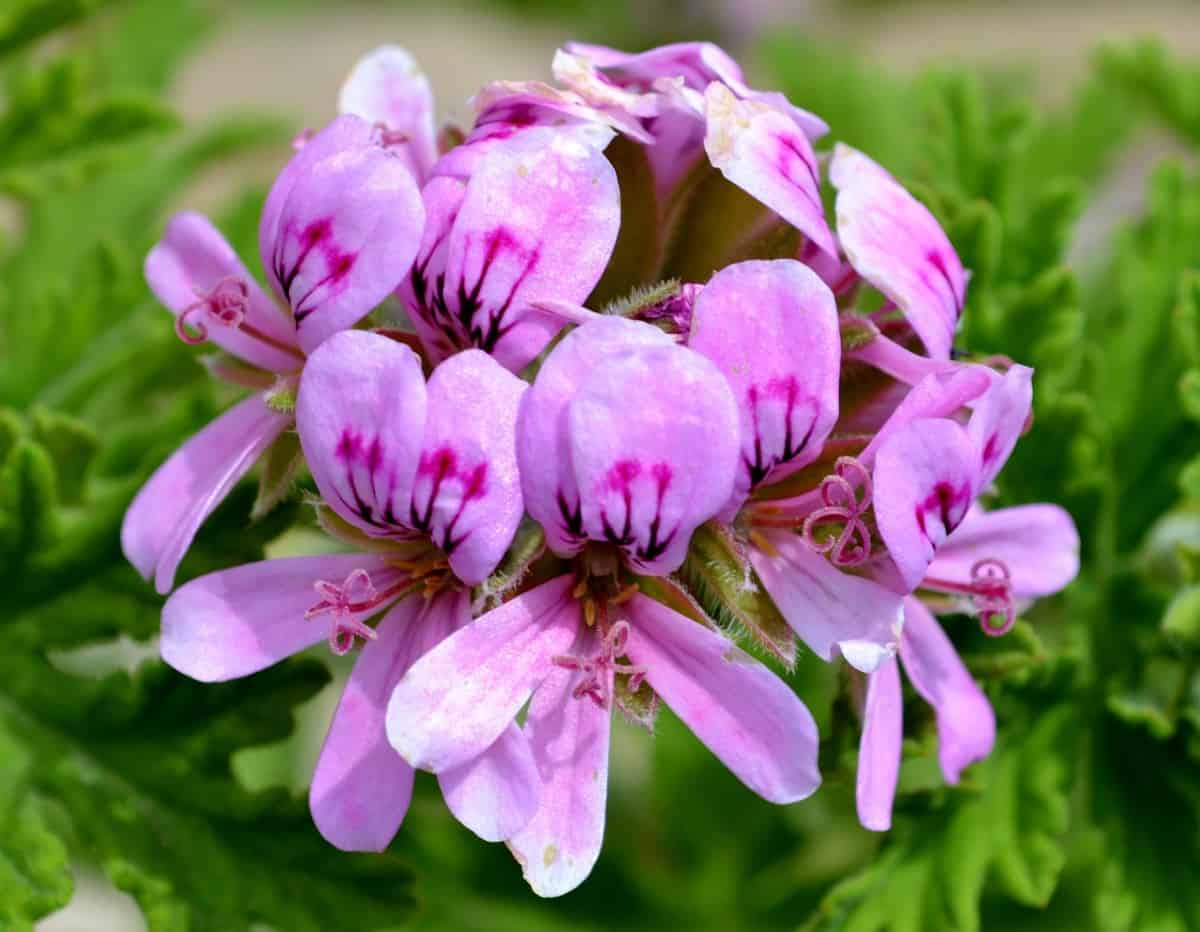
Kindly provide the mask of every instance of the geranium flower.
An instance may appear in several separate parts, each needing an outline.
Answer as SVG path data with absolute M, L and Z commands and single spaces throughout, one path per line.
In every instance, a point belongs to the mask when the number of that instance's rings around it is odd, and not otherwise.
M 176 215 L 146 259 L 145 274 L 152 291 L 176 318 L 176 330 L 187 343 L 211 342 L 235 358 L 215 362 L 214 374 L 257 390 L 184 443 L 151 477 L 132 502 L 122 526 L 122 548 L 127 558 L 162 594 L 171 590 L 176 570 L 201 524 L 278 437 L 291 425 L 290 398 L 306 358 L 325 338 L 358 322 L 395 288 L 416 255 L 425 215 L 417 188 L 403 161 L 390 153 L 377 130 L 356 116 L 342 116 L 307 142 L 278 176 L 264 205 L 259 232 L 260 253 L 268 279 L 285 312 L 261 289 L 229 245 L 207 219 L 193 212 Z
M 974 508 L 939 549 L 922 584 L 925 599 L 947 611 L 971 610 L 1001 620 L 992 630 L 1007 630 L 1015 619 L 1014 600 L 1025 602 L 1058 592 L 1073 580 L 1079 569 L 1079 539 L 1070 515 L 1054 505 L 1029 505 L 986 512 Z M 899 659 L 915 690 L 935 709 L 941 769 L 948 784 L 956 784 L 964 767 L 989 755 L 995 740 L 995 717 L 989 702 L 956 653 L 951 642 L 922 598 L 908 597 L 904 601 L 904 627 L 899 643 Z M 903 705 L 897 660 L 890 656 L 868 677 L 857 778 L 858 817 L 865 827 L 878 831 L 889 830 L 901 755 Z M 959 597 L 947 603 L 945 594 Z
M 476 620 L 424 656 L 401 679 L 388 706 L 388 735 L 394 747 L 413 765 L 440 773 L 472 758 L 504 732 L 532 696 L 524 726 L 542 777 L 540 805 L 530 824 L 507 841 L 535 892 L 549 896 L 568 892 L 587 876 L 599 853 L 603 833 L 611 710 L 615 698 L 651 688 L 747 786 L 771 802 L 790 803 L 810 795 L 818 785 L 816 728 L 811 715 L 788 686 L 714 630 L 651 597 L 652 582 L 680 567 L 693 530 L 729 502 L 739 464 L 736 406 L 726 381 L 711 363 L 650 325 L 614 318 L 589 322 L 566 336 L 547 357 L 522 405 L 517 427 L 518 456 L 527 510 L 541 524 L 554 555 L 570 562 L 563 571 Z
M 383 721 L 387 700 L 403 672 L 420 656 L 471 619 L 469 588 L 483 581 L 507 550 L 523 512 L 514 441 L 515 418 L 526 385 L 478 350 L 460 354 L 440 365 L 426 385 L 417 356 L 407 347 L 378 334 L 352 330 L 332 336 L 313 353 L 300 379 L 296 421 L 305 455 L 329 510 L 324 523 L 359 552 L 268 560 L 210 574 L 183 585 L 168 600 L 163 615 L 161 650 L 164 660 L 180 672 L 206 682 L 247 676 L 328 637 L 333 653 L 342 654 L 364 643 L 330 726 L 313 778 L 309 803 L 317 826 L 330 843 L 349 850 L 383 850 L 394 836 L 408 808 L 414 773 L 387 744 Z M 538 775 L 526 740 L 515 724 L 439 775 L 446 802 L 457 818 L 487 841 L 506 839 L 528 822 L 538 805 Z

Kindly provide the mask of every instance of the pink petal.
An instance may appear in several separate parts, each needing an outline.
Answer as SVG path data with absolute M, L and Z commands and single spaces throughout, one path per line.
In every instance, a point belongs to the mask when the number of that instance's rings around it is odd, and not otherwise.
M 396 45 L 382 45 L 358 60 L 339 92 L 338 112 L 357 115 L 370 123 L 386 127 L 389 132 L 404 138 L 388 148 L 404 157 L 416 180 L 421 181 L 427 177 L 437 156 L 433 95 L 427 78 L 412 55 L 405 49 Z
M 898 664 L 893 656 L 880 665 L 868 678 L 867 692 L 856 779 L 856 796 L 858 819 L 864 827 L 874 831 L 890 830 L 893 803 L 901 758 L 903 705 Z
M 830 179 L 838 191 L 836 203 L 837 230 L 843 249 L 858 273 L 896 304 L 903 312 L 932 358 L 947 360 L 965 298 L 967 276 L 949 240 L 932 214 L 873 161 L 850 147 L 838 143 L 830 167 Z
M 157 298 L 176 316 L 193 307 L 223 281 L 233 279 L 245 286 L 247 297 L 243 327 L 223 325 L 199 313 L 195 317 L 204 327 L 208 340 L 245 361 L 273 372 L 291 372 L 304 363 L 291 323 L 249 273 L 230 245 L 204 216 L 190 211 L 172 216 L 161 240 L 148 252 L 144 267 L 146 280 Z
M 875 460 L 873 505 L 880 534 L 905 586 L 910 592 L 918 586 L 937 550 L 964 518 L 978 488 L 978 455 L 965 430 L 955 422 L 933 418 L 914 421 L 890 437 L 880 448 Z
M 871 463 L 876 452 L 886 440 L 916 419 L 949 417 L 983 396 L 996 381 L 995 373 L 985 367 L 972 364 L 963 364 L 946 372 L 927 375 L 910 390 L 877 432 L 859 458 L 865 463 Z
M 917 599 L 905 599 L 905 625 L 900 647 L 900 656 L 907 674 L 915 689 L 935 709 L 939 742 L 939 760 L 947 783 L 956 784 L 964 767 L 989 755 L 995 741 L 995 720 L 992 707 L 961 661 L 949 639 L 927 608 Z
M 894 654 L 901 617 L 901 597 L 871 580 L 843 572 L 816 553 L 795 533 L 769 532 L 766 539 L 779 556 L 773 556 L 755 548 L 750 549 L 750 560 L 760 579 L 786 620 L 810 649 L 824 660 L 831 660 L 839 652 L 856 668 L 869 673 Z
M 400 680 L 386 710 L 389 742 L 411 765 L 439 773 L 464 763 L 484 752 L 498 739 L 540 682 L 553 670 L 552 658 L 570 649 L 580 625 L 579 605 L 569 597 L 574 577 L 564 575 L 525 593 L 467 625 L 423 657 Z
M 154 576 L 159 594 L 170 592 L 176 571 L 200 526 L 277 437 L 288 427 L 291 418 L 268 408 L 260 395 L 243 400 L 188 440 L 148 479 L 127 510 L 120 533 L 123 553 L 145 579 Z
M 540 791 L 538 768 L 526 736 L 515 723 L 511 723 L 495 742 L 479 756 L 459 766 L 442 771 L 439 781 L 446 804 L 460 822 L 485 841 L 494 842 L 507 840 L 527 826 L 538 810 Z M 388 751 L 399 760 L 393 749 Z
M 509 841 L 509 848 L 522 868 L 525 879 L 537 895 L 545 897 L 561 896 L 575 888 L 588 876 L 600 853 L 604 832 L 611 711 L 600 707 L 588 697 L 574 698 L 572 692 L 580 673 L 555 669 L 534 695 L 525 727 L 541 776 L 540 805 L 532 821 Z
M 672 346 L 672 338 L 656 327 L 613 316 L 597 320 L 567 334 L 543 362 L 535 381 L 522 400 L 517 423 L 517 453 L 525 504 L 530 515 L 544 527 L 549 547 L 562 556 L 571 556 L 581 547 L 584 540 L 579 512 L 579 493 L 574 474 L 567 421 L 568 406 L 585 376 L 606 359 L 619 359 L 641 346 Z
M 738 413 L 728 383 L 709 359 L 675 344 L 630 349 L 623 358 L 606 358 L 583 377 L 567 411 L 567 428 L 580 505 L 581 527 L 588 538 L 618 543 L 639 572 L 663 576 L 683 563 L 692 532 L 729 502 L 738 465 Z
M 619 193 L 614 169 L 599 151 L 547 126 L 527 131 L 490 151 L 471 175 L 447 241 L 444 270 L 429 268 L 425 274 L 435 285 L 434 303 L 442 302 L 450 316 L 466 322 L 459 349 L 474 345 L 492 354 L 507 367 L 517 372 L 537 356 L 563 324 L 552 316 L 529 311 L 532 304 L 548 299 L 582 303 L 600 278 L 615 245 L 620 218 Z M 427 320 L 434 319 L 433 311 L 418 309 Z
M 998 378 L 976 407 L 968 423 L 968 432 L 978 447 L 981 459 L 980 490 L 986 487 L 1000 471 L 1012 452 L 1030 416 L 1032 401 L 1032 369 L 1015 364 L 1002 377 Z
M 416 183 L 404 160 L 380 145 L 378 130 L 357 117 L 345 114 L 309 142 L 292 160 L 301 168 L 283 172 L 275 186 L 289 185 L 281 201 L 273 191 L 267 206 L 279 208 L 271 230 L 267 228 L 271 215 L 265 211 L 261 236 L 264 262 L 274 288 L 291 308 L 301 346 L 310 353 L 329 335 L 354 325 L 393 291 L 406 276 L 420 244 L 425 212 Z M 340 143 L 329 153 L 327 139 Z M 313 151 L 323 156 L 313 161 Z
M 313 353 L 300 379 L 296 410 L 297 427 L 307 463 L 326 502 L 348 521 L 375 537 L 411 537 L 414 533 L 410 515 L 413 483 L 418 465 L 426 418 L 426 388 L 420 360 L 410 348 L 378 334 L 362 331 L 346 331 L 334 335 Z
M 309 805 L 315 823 L 325 840 L 346 851 L 384 851 L 395 835 L 408 809 L 415 771 L 394 752 L 385 739 L 384 713 L 390 692 L 406 668 L 430 647 L 431 631 L 424 630 L 422 618 L 434 604 L 412 596 L 397 603 L 376 627 L 376 639 L 364 645 L 345 687 L 326 736 L 311 783 Z M 466 611 L 465 598 L 457 598 Z M 321 628 L 314 618 L 312 627 Z
M 1037 504 L 986 512 L 973 508 L 959 527 L 943 543 L 929 567 L 928 576 L 965 583 L 972 579 L 972 567 L 981 560 L 999 560 L 1010 571 L 1014 597 L 1035 598 L 1050 595 L 1061 590 L 1076 577 L 1079 567 L 1079 536 L 1070 515 L 1057 505 Z
M 838 416 L 838 382 L 841 351 L 837 309 L 833 294 L 811 269 L 793 260 L 741 262 L 721 270 L 706 284 L 694 306 L 688 346 L 713 360 L 728 379 L 739 407 L 741 442 L 741 466 L 738 473 L 738 494 L 745 495 L 754 484 L 783 476 L 811 462 L 818 456 Z
M 692 731 L 746 786 L 770 802 L 785 804 L 809 797 L 821 783 L 817 763 L 818 733 L 811 714 L 787 684 L 724 637 L 645 596 L 638 595 L 628 604 L 632 624 L 627 651 L 630 661 L 645 668 L 647 680 L 661 698 Z
M 758 91 L 746 86 L 741 68 L 726 52 L 714 44 L 706 42 L 689 42 L 669 44 L 638 53 L 626 53 L 602 46 L 571 42 L 566 45 L 567 52 L 589 59 L 594 66 L 603 70 L 613 82 L 623 87 L 649 86 L 659 79 L 682 78 L 686 87 L 703 92 L 712 81 L 722 82 L 742 99 L 759 100 L 785 112 L 809 138 L 815 140 L 828 132 L 828 125 L 817 116 L 793 105 L 780 93 Z
M 445 552 L 456 575 L 467 585 L 479 584 L 494 570 L 512 541 L 523 512 L 515 445 L 515 424 L 521 397 L 528 386 L 483 352 L 472 349 L 452 357 L 437 367 L 428 382 L 428 408 L 422 452 L 413 488 L 412 513 L 420 518 L 417 524 Z
M 707 126 L 705 148 L 711 162 L 726 178 L 779 215 L 831 256 L 837 256 L 837 246 L 825 219 L 816 157 L 808 138 L 789 116 L 767 103 L 750 100 L 739 100 L 724 84 L 712 83 L 705 93 Z
M 203 576 L 180 587 L 167 601 L 163 610 L 160 649 L 164 661 L 183 674 L 204 682 L 225 681 L 257 672 L 324 639 L 329 634 L 326 616 L 305 619 L 305 612 L 321 600 L 313 585 L 322 579 L 339 583 L 356 569 L 366 570 L 379 590 L 399 580 L 398 573 L 378 555 L 347 554 L 276 559 L 241 566 Z M 365 619 L 373 612 L 366 612 L 353 617 Z

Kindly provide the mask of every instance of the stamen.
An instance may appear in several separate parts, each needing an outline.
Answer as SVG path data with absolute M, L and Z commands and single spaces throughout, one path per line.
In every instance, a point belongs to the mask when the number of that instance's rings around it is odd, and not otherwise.
M 1009 632 L 1015 624 L 1016 612 L 1009 568 L 1001 561 L 993 557 L 977 561 L 971 568 L 971 582 L 966 584 L 953 581 L 927 577 L 922 581 L 922 588 L 953 594 L 960 594 L 968 596 L 979 615 L 982 631 L 991 636 L 1001 636 Z
M 205 342 L 209 336 L 205 322 L 206 318 L 222 326 L 239 328 L 244 320 L 249 302 L 249 288 L 245 282 L 233 276 L 227 276 L 216 283 L 208 294 L 197 291 L 199 300 L 185 308 L 176 318 L 175 325 L 177 334 L 183 342 L 194 345 Z
M 332 614 L 329 642 L 331 651 L 339 657 L 353 649 L 356 639 L 374 640 L 377 632 L 362 620 L 352 617 L 370 611 L 396 599 L 412 590 L 422 580 L 406 577 L 381 592 L 376 589 L 367 572 L 361 568 L 352 571 L 340 585 L 331 581 L 321 580 L 314 582 L 314 589 L 321 598 L 305 612 L 305 620 L 327 614 Z
M 612 677 L 621 674 L 629 675 L 628 690 L 636 693 L 646 676 L 646 668 L 636 665 L 616 662 L 625 652 L 631 627 L 627 621 L 619 620 L 611 626 L 602 641 L 599 653 L 593 657 L 587 658 L 570 655 L 555 656 L 552 661 L 556 666 L 583 674 L 572 694 L 574 699 L 589 698 L 601 709 L 610 709 L 612 698 L 610 685 Z
M 866 562 L 871 553 L 871 534 L 862 517 L 869 509 L 872 499 L 872 482 L 868 469 L 854 457 L 842 456 L 836 461 L 834 473 L 825 477 L 820 484 L 820 494 L 825 506 L 809 514 L 803 523 L 802 532 L 806 544 L 818 553 L 827 554 L 834 565 L 841 567 L 854 567 Z M 820 527 L 841 523 L 841 527 L 836 535 L 817 538 L 816 533 Z M 861 496 L 857 490 L 861 485 Z

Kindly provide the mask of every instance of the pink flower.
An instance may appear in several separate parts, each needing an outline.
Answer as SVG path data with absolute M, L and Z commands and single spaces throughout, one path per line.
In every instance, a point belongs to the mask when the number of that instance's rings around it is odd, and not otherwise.
M 188 342 L 210 341 L 241 362 L 217 362 L 213 371 L 249 388 L 291 390 L 307 356 L 327 337 L 357 323 L 394 289 L 415 255 L 425 217 L 419 194 L 404 161 L 391 155 L 374 128 L 355 116 L 342 116 L 310 140 L 280 173 L 265 203 L 259 231 L 260 254 L 272 288 L 287 310 L 284 314 L 260 288 L 222 236 L 204 217 L 193 213 L 176 214 L 144 263 L 146 278 L 155 295 L 175 315 L 178 334 Z M 270 405 L 262 391 L 244 400 L 192 437 L 155 472 L 130 505 L 122 529 L 123 553 L 146 579 L 153 577 L 160 594 L 171 590 L 176 570 L 201 524 L 291 422 L 291 414 Z
M 939 550 L 922 585 L 933 593 L 949 593 L 984 606 L 1007 614 L 1006 624 L 1011 624 L 1012 599 L 1027 601 L 1059 591 L 1074 578 L 1078 570 L 1078 535 L 1068 514 L 1054 505 L 1032 505 L 987 512 L 972 510 Z M 956 784 L 964 767 L 989 755 L 995 739 L 995 718 L 990 704 L 955 652 L 952 644 L 921 598 L 904 598 L 904 625 L 899 644 L 899 658 L 915 690 L 935 709 L 941 769 L 948 784 Z M 887 658 L 868 678 L 857 778 L 858 817 L 865 827 L 882 832 L 890 828 L 902 743 L 902 699 L 896 658 Z M 955 612 L 963 607 L 952 602 L 943 606 Z
M 389 741 L 409 763 L 440 774 L 472 758 L 504 732 L 532 695 L 525 726 L 541 780 L 540 806 L 530 823 L 507 841 L 535 892 L 548 896 L 566 893 L 588 876 L 602 843 L 611 708 L 619 687 L 634 695 L 646 683 L 747 786 L 772 802 L 789 803 L 806 797 L 818 787 L 816 728 L 810 715 L 789 687 L 718 633 L 647 595 L 638 586 L 680 567 L 693 531 L 730 501 L 738 468 L 737 410 L 726 381 L 711 363 L 650 325 L 611 317 L 588 323 L 566 336 L 548 357 L 522 403 L 517 426 L 517 448 L 526 508 L 543 527 L 553 554 L 570 562 L 568 571 L 530 589 L 457 632 L 411 667 L 395 689 L 386 715 Z
M 612 252 L 620 220 L 620 200 L 615 171 L 601 152 L 613 136 L 610 118 L 575 95 L 531 81 L 486 87 L 474 100 L 479 116 L 469 136 L 437 158 L 428 85 L 404 50 L 385 46 L 360 61 L 341 92 L 341 106 L 383 126 L 391 138 L 403 140 L 418 171 L 427 220 L 416 260 L 398 292 L 429 358 L 435 362 L 465 348 L 481 348 L 517 372 L 537 356 L 562 326 L 560 318 L 537 311 L 534 306 L 543 301 L 582 302 L 599 280 Z M 641 133 L 636 120 L 617 120 L 626 132 Z
M 334 514 L 325 523 L 359 548 L 357 553 L 269 560 L 207 575 L 181 586 L 164 608 L 161 649 L 164 660 L 182 673 L 207 682 L 249 675 L 328 637 L 335 654 L 364 642 L 329 730 L 313 779 L 309 802 L 316 825 L 331 843 L 349 850 L 383 850 L 394 836 L 408 808 L 414 772 L 387 744 L 383 722 L 387 699 L 403 672 L 423 654 L 470 620 L 469 588 L 491 573 L 510 543 L 523 511 L 514 440 L 514 425 L 524 384 L 478 350 L 459 354 L 436 369 L 426 386 L 419 359 L 409 348 L 371 332 L 349 331 L 333 335 L 314 351 L 301 377 L 296 412 L 302 446 L 323 498 Z M 537 807 L 538 785 L 534 759 L 520 730 L 513 725 L 440 774 L 443 795 L 457 818 L 487 841 L 508 838 L 528 822 Z M 377 627 L 367 622 L 383 613 Z

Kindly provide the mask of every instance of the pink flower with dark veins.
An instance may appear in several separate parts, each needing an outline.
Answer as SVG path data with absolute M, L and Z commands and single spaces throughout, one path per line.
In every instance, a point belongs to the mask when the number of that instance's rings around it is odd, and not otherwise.
M 375 128 L 355 116 L 342 116 L 312 138 L 283 169 L 268 195 L 260 221 L 259 246 L 268 279 L 285 312 L 261 289 L 220 233 L 201 214 L 181 213 L 172 218 L 162 239 L 147 255 L 144 273 L 154 294 L 175 316 L 178 335 L 188 343 L 211 342 L 234 358 L 216 361 L 213 373 L 256 391 L 184 443 L 147 481 L 126 512 L 121 539 L 125 556 L 162 593 L 170 592 L 177 569 L 201 524 L 270 446 L 291 425 L 290 400 L 272 405 L 269 397 L 289 399 L 307 357 L 326 337 L 356 324 L 393 290 L 415 257 L 425 215 L 415 183 L 403 161 L 389 153 Z
M 516 442 L 526 506 L 567 571 L 518 595 L 450 637 L 411 667 L 398 684 L 388 707 L 387 728 L 391 744 L 413 765 L 441 774 L 472 758 L 503 734 L 528 701 L 524 727 L 542 780 L 539 807 L 531 822 L 507 841 L 534 891 L 547 897 L 566 893 L 587 877 L 599 853 L 603 837 L 611 708 L 625 697 L 651 688 L 747 786 L 771 802 L 788 803 L 807 797 L 819 786 L 814 719 L 788 685 L 700 620 L 686 617 L 642 589 L 681 566 L 693 531 L 730 501 L 739 467 L 738 415 L 728 384 L 713 364 L 648 324 L 611 317 L 588 323 L 567 335 L 550 353 L 521 405 Z
M 558 318 L 534 309 L 540 301 L 582 302 L 596 285 L 611 255 L 620 220 L 620 201 L 615 171 L 601 152 L 614 135 L 614 125 L 645 138 L 636 120 L 590 106 L 577 95 L 536 82 L 506 82 L 484 88 L 475 99 L 477 122 L 462 142 L 437 157 L 429 86 L 405 50 L 386 45 L 360 60 L 342 90 L 340 106 L 378 124 L 411 158 L 421 183 L 427 221 L 416 260 L 398 292 L 428 357 L 435 362 L 463 349 L 479 347 L 516 372 L 533 360 L 563 325 Z
M 180 672 L 203 681 L 220 681 L 252 674 L 327 637 L 334 654 L 345 654 L 361 640 L 362 648 L 331 724 L 312 781 L 310 805 L 316 826 L 331 843 L 346 850 L 383 850 L 393 838 L 408 808 L 415 773 L 388 745 L 383 724 L 387 700 L 400 677 L 415 660 L 471 620 L 469 588 L 485 580 L 508 548 L 523 512 L 515 449 L 515 419 L 526 385 L 480 351 L 463 352 L 439 366 L 426 384 L 418 357 L 408 348 L 376 333 L 349 331 L 330 336 L 312 355 L 300 381 L 295 418 L 305 455 L 329 510 L 323 522 L 358 553 L 275 559 L 213 573 L 185 584 L 172 595 L 163 611 L 162 658 Z M 514 724 L 439 776 L 448 808 L 471 830 L 489 842 L 509 838 L 532 819 L 538 803 L 538 772 L 526 738 Z

